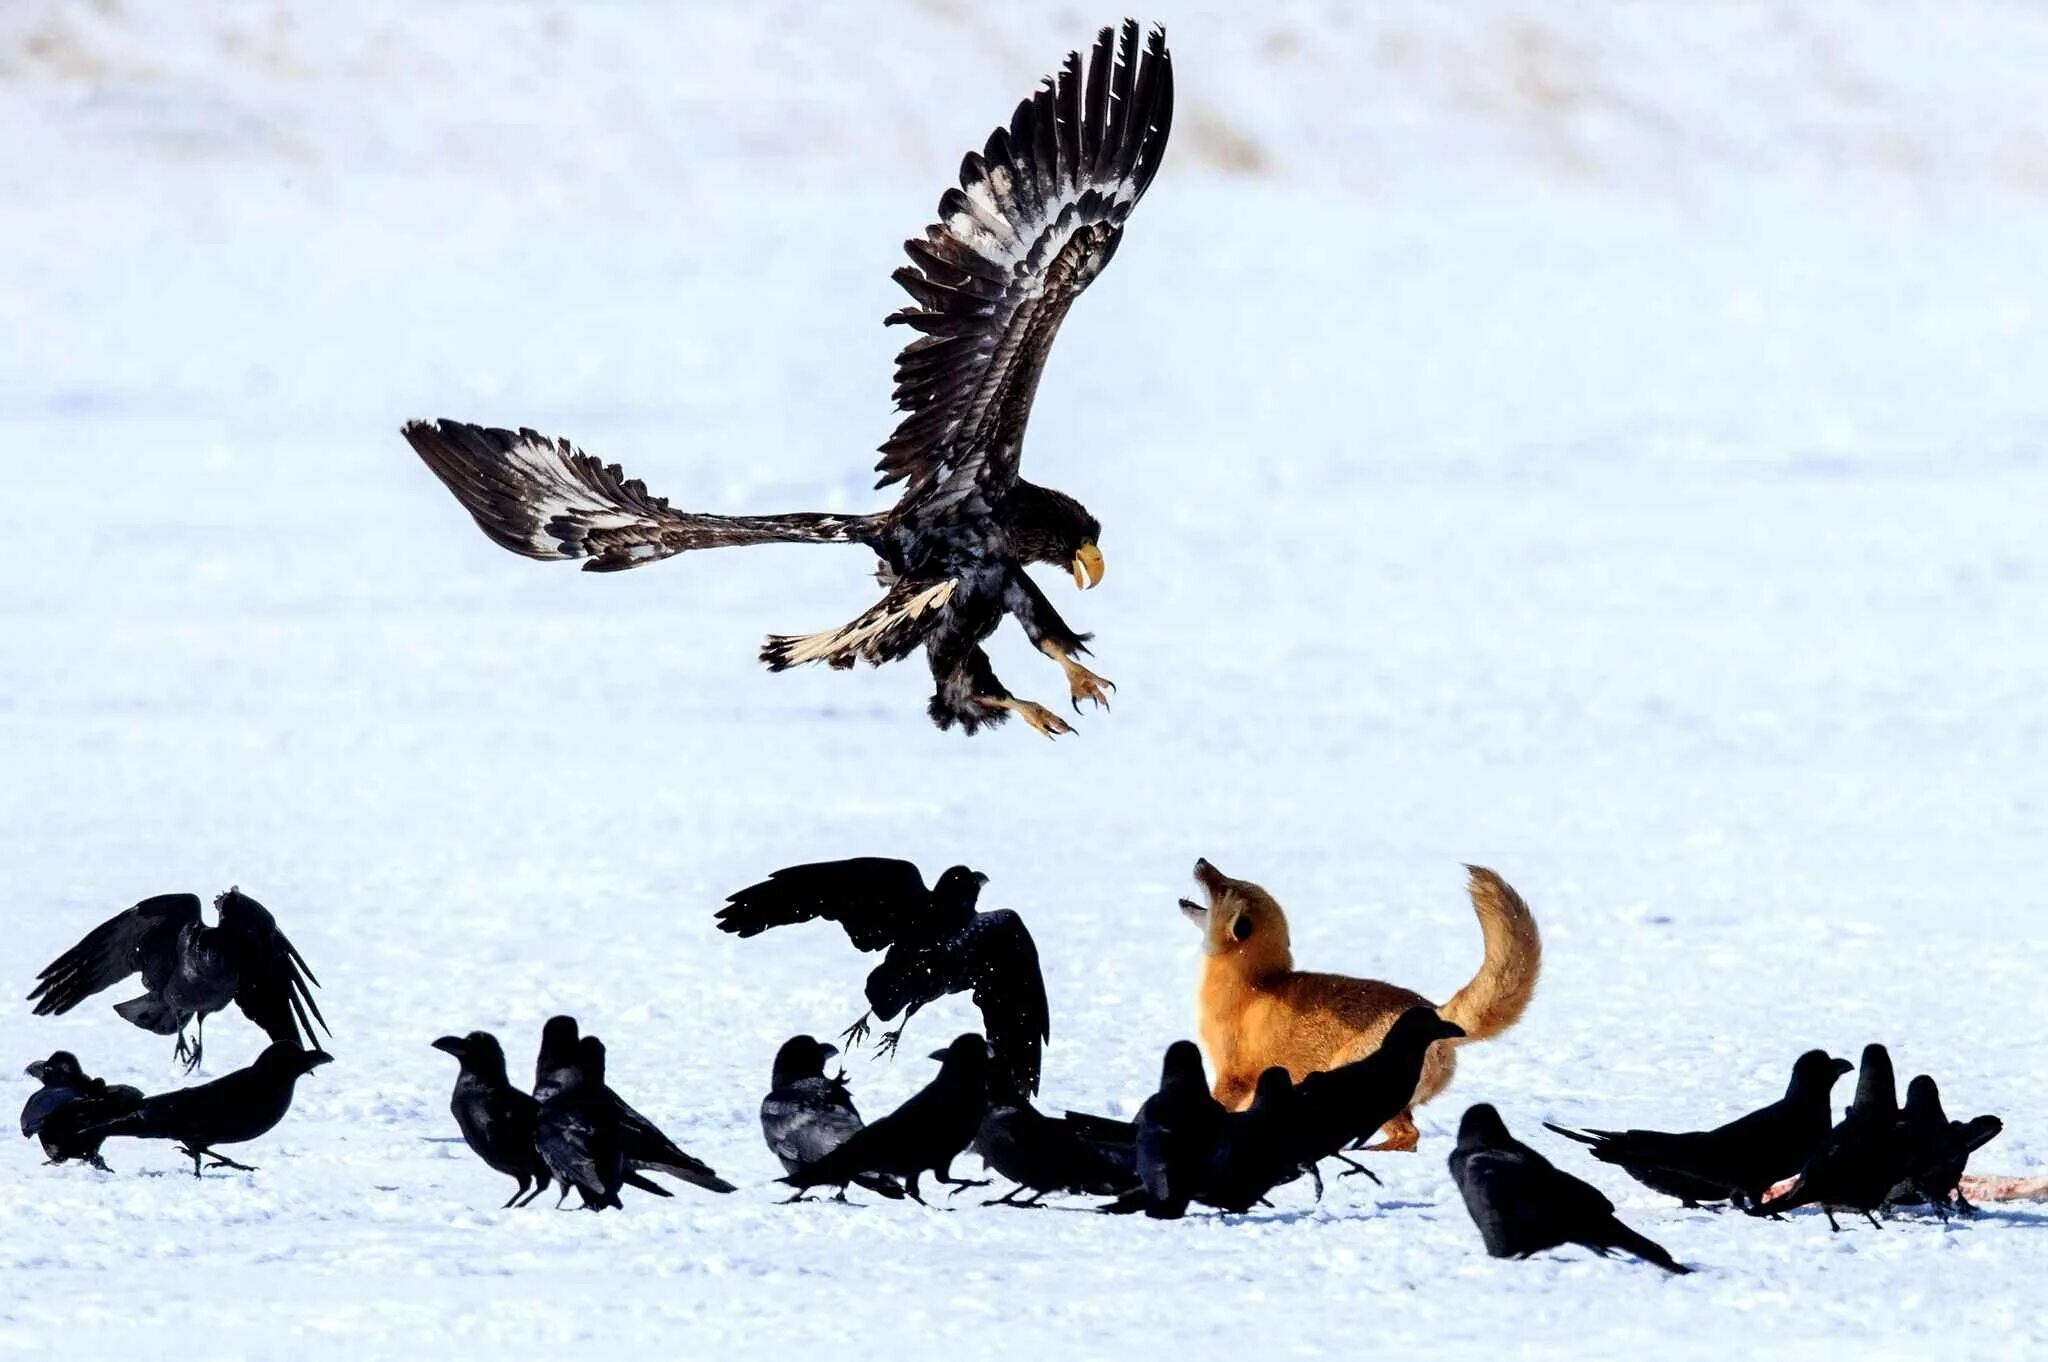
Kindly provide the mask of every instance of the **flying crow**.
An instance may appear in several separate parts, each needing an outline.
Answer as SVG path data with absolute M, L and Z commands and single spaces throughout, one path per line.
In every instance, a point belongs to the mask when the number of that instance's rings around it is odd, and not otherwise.
M 204 1017 L 234 1003 L 273 1040 L 311 1048 L 316 1024 L 327 1029 L 308 987 L 319 983 L 264 906 L 233 887 L 214 899 L 218 925 L 205 926 L 198 896 L 178 893 L 149 898 L 104 923 L 42 970 L 30 995 L 36 1015 L 66 1014 L 86 998 L 140 972 L 145 990 L 142 996 L 116 1005 L 115 1011 L 132 1023 L 156 1034 L 177 1034 L 176 1056 L 190 1072 L 200 1064 Z M 184 1032 L 187 1023 L 197 1023 L 189 1045 Z
M 776 927 L 824 918 L 839 923 L 858 950 L 888 952 L 866 980 L 865 993 L 873 1016 L 885 1022 L 903 1014 L 904 1023 L 922 1007 L 946 995 L 970 990 L 998 1059 L 1029 1093 L 1038 1091 L 1043 1044 L 1049 1039 L 1049 1014 L 1036 947 L 1021 917 L 1009 910 L 978 911 L 976 905 L 987 876 L 962 865 L 952 866 L 929 891 L 918 869 L 909 862 L 881 857 L 791 866 L 733 894 L 716 916 L 720 928 L 745 938 Z M 842 1037 L 856 1042 L 866 1036 L 870 1019 L 865 1013 Z M 893 1053 L 905 1026 L 881 1036 L 881 1050 Z

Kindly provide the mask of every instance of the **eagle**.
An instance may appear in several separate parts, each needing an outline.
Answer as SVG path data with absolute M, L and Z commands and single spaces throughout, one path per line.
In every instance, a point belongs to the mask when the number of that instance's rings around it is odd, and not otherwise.
M 447 420 L 408 422 L 403 436 L 494 542 L 527 558 L 582 561 L 584 571 L 617 572 L 701 548 L 791 542 L 857 544 L 875 553 L 884 596 L 851 623 L 822 633 L 769 636 L 759 656 L 772 672 L 818 661 L 837 669 L 899 661 L 923 647 L 936 685 L 928 713 L 938 728 L 972 734 L 1016 716 L 1048 738 L 1074 731 L 1059 715 L 1004 688 L 981 645 L 1007 614 L 1064 670 L 1076 714 L 1084 699 L 1106 709 L 1113 685 L 1081 664 L 1089 636 L 1072 630 L 1024 570 L 1031 563 L 1070 569 L 1078 588 L 1092 588 L 1104 575 L 1099 522 L 1076 498 L 1019 476 L 1021 447 L 1035 392 L 1055 335 L 1073 302 L 1114 258 L 1126 221 L 1159 169 L 1171 125 L 1174 84 L 1164 31 L 1126 20 L 1118 31 L 1102 29 L 1086 62 L 1077 51 L 960 165 L 959 184 L 940 197 L 936 221 L 904 245 L 911 263 L 892 275 L 913 301 L 884 320 L 920 333 L 896 358 L 894 398 L 902 419 L 880 450 L 878 488 L 904 484 L 894 506 L 871 514 L 719 515 L 684 511 L 562 438 Z

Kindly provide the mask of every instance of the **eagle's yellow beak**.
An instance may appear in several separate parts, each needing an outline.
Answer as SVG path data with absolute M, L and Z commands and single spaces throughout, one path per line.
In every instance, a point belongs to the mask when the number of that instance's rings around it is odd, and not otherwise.
M 1082 544 L 1072 561 L 1072 569 L 1077 588 L 1090 589 L 1101 581 L 1105 568 L 1103 554 L 1093 541 Z

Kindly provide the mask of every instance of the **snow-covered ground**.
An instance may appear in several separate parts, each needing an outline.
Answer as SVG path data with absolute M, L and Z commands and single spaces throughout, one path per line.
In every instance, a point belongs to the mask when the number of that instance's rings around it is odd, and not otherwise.
M 10 565 L 0 597 L 0 854 L 9 988 L 110 913 L 149 893 L 241 885 L 273 907 L 322 980 L 334 1054 L 244 1174 L 193 1181 L 168 1149 L 117 1142 L 111 1175 L 42 1167 L 30 1141 L 0 1140 L 0 1353 L 128 1356 L 184 1334 L 188 1356 L 559 1356 L 564 1342 L 631 1356 L 892 1355 L 2040 1356 L 2048 1207 L 1844 1232 L 1681 1211 L 1542 1139 L 1699 1272 L 1682 1280 L 1575 1252 L 1504 1265 L 1485 1258 L 1441 1167 L 1459 1111 L 1486 1098 L 1527 1136 L 1541 1119 L 1706 1122 L 1774 1095 L 1800 1048 L 1888 1041 L 1904 1075 L 1932 1070 L 1955 1111 L 2006 1116 L 1984 1170 L 2039 1175 L 2048 1159 L 2043 820 L 2048 813 L 2048 107 L 2041 5 L 1696 6 L 1287 6 L 1166 5 L 1182 95 L 1173 149 L 1118 258 L 1065 327 L 1032 420 L 1028 473 L 1079 494 L 1106 523 L 1104 587 L 1054 599 L 1095 644 L 1118 705 L 1054 746 L 1016 727 L 967 742 L 926 725 L 922 668 L 765 676 L 752 659 L 762 633 L 837 624 L 871 599 L 866 562 L 843 550 L 758 549 L 605 578 L 518 560 L 488 545 L 395 435 L 404 417 L 444 414 L 568 433 L 682 504 L 714 509 L 862 508 L 886 410 L 897 241 L 922 225 L 960 155 L 1109 11 L 928 6 L 70 5 L 0 6 L 0 406 Z M 1422 1113 L 1423 1153 L 1379 1162 L 1386 1190 L 1284 1191 L 1273 1213 L 1159 1225 L 1057 1210 L 782 1207 L 753 1115 L 778 1041 L 852 1021 L 866 964 L 826 925 L 738 943 L 711 928 L 722 893 L 784 863 L 858 852 L 977 864 L 1038 936 L 1055 1013 L 1043 1101 L 1128 1114 L 1190 1022 L 1195 938 L 1173 908 L 1197 854 L 1271 887 L 1292 912 L 1299 959 L 1449 993 L 1479 958 L 1459 861 L 1498 867 L 1534 905 L 1549 947 L 1541 994 L 1521 1028 L 1465 1053 L 1454 1089 Z M 449 1139 L 444 1032 L 496 1028 L 523 1069 L 541 1019 L 562 1009 L 607 1037 L 617 1087 L 743 1188 L 592 1215 L 496 1211 L 508 1187 Z M 0 1099 L 26 1097 L 20 1065 L 61 1045 L 113 1080 L 173 1086 L 167 1045 L 112 1016 L 113 993 L 55 1022 L 0 1008 Z M 919 1018 L 901 1060 L 851 1067 L 870 1115 L 908 1094 L 971 1011 L 954 1001 Z M 1050 701 L 1061 679 L 1012 632 L 994 650 L 1011 688 Z M 212 1073 L 252 1056 L 256 1032 L 235 1016 L 208 1029 Z

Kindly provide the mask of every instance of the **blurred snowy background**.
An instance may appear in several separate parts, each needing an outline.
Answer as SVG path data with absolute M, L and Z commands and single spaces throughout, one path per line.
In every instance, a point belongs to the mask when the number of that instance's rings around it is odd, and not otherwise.
M 1706 1273 L 1672 1284 L 1574 1254 L 1527 1266 L 1483 1260 L 1439 1164 L 1465 1101 L 1494 1099 L 1512 1121 L 1702 1122 L 1767 1098 L 1800 1047 L 1891 1042 L 1903 1075 L 1931 1068 L 1958 1109 L 2008 1117 L 1987 1169 L 2038 1174 L 2048 1157 L 2041 852 L 2048 757 L 2048 4 L 1164 4 L 1180 90 L 1172 149 L 1117 258 L 1067 324 L 1038 397 L 1026 472 L 1081 496 L 1106 523 L 1103 589 L 1055 598 L 1123 689 L 1057 747 L 1016 728 L 967 742 L 926 725 L 922 667 L 767 677 L 752 660 L 761 634 L 837 624 L 873 595 L 857 554 L 795 548 L 700 556 L 609 579 L 518 560 L 488 545 L 396 437 L 402 419 L 437 414 L 564 433 L 685 506 L 725 511 L 872 507 L 870 451 L 887 434 L 893 268 L 966 151 L 1114 11 L 1053 4 L 0 3 L 0 434 L 13 562 L 0 596 L 0 977 L 17 987 L 93 923 L 148 893 L 242 886 L 271 905 L 324 981 L 336 1055 L 242 1177 L 193 1186 L 166 1151 L 115 1145 L 111 1180 L 0 1146 L 0 1351 L 142 1346 L 154 1328 L 198 1329 L 220 1355 L 370 1356 L 434 1340 L 518 1356 L 581 1340 L 674 1356 L 889 1339 L 904 1355 L 1391 1348 L 1563 1355 L 2024 1355 L 2042 1344 L 2040 1214 L 1862 1235 L 1683 1214 L 1596 1170 L 1632 1218 Z M 721 893 L 788 861 L 858 852 L 974 862 L 1037 931 L 1055 1007 L 1045 1104 L 1132 1111 L 1189 1015 L 1194 939 L 1171 907 L 1196 854 L 1269 885 L 1292 911 L 1301 960 L 1449 993 L 1479 958 L 1458 861 L 1495 865 L 1534 905 L 1552 954 L 1525 1025 L 1472 1051 L 1382 1200 L 1350 1191 L 1243 1225 L 1136 1226 L 1071 1215 L 778 1212 L 752 1116 L 777 1040 L 850 1022 L 864 966 L 829 927 L 737 944 L 708 926 Z M 609 1040 L 619 1087 L 745 1189 L 589 1216 L 497 1216 L 498 1180 L 446 1144 L 444 1031 L 499 1027 L 518 1071 L 541 1018 L 567 1007 Z M 112 994 L 55 1023 L 0 1009 L 0 1095 L 25 1096 L 20 1064 L 62 1043 L 112 1079 L 169 1087 L 165 1047 L 111 1017 Z M 1010 633 L 994 655 L 1018 694 L 1056 698 L 1059 675 Z M 871 1114 L 923 1079 L 910 1058 L 852 1069 Z M 255 1051 L 238 1018 L 208 1032 L 214 1073 Z M 939 1044 L 971 1014 L 949 1005 L 913 1032 Z

